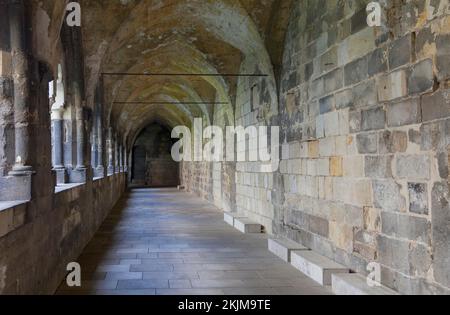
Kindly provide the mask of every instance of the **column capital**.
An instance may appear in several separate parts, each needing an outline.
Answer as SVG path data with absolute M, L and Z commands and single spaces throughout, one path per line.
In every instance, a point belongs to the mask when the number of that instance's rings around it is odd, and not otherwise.
M 64 107 L 58 107 L 56 108 L 52 108 L 51 111 L 51 120 L 62 120 L 65 109 Z

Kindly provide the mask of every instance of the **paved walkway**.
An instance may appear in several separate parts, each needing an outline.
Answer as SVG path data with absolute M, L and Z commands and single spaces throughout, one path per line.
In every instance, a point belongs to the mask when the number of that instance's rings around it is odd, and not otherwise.
M 71 289 L 62 284 L 57 294 L 74 294 L 179 295 L 264 295 L 287 294 L 291 295 L 314 294 L 329 294 L 329 292 L 268 251 L 266 235 L 246 235 L 242 234 L 224 222 L 222 213 L 209 204 L 188 194 L 171 189 L 133 189 L 117 205 L 79 259 L 82 269 L 83 280 L 81 288 Z

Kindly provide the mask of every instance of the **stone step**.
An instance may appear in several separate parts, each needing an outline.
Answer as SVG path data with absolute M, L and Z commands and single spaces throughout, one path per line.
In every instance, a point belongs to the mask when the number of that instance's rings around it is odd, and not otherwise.
M 244 217 L 234 213 L 225 212 L 224 215 L 224 221 L 230 225 L 234 227 L 235 219 L 238 218 L 246 218 Z
M 322 285 L 327 286 L 331 285 L 332 280 L 331 275 L 337 273 L 349 273 L 349 269 L 331 260 L 312 251 L 292 251 L 291 256 L 291 265 L 315 281 Z
M 359 274 L 332 274 L 332 290 L 334 294 L 339 295 L 399 295 L 398 293 L 384 286 L 378 286 L 370 287 L 367 283 L 367 278 Z
M 262 225 L 251 220 L 247 218 L 234 218 L 234 227 L 241 232 L 245 234 L 257 234 L 262 233 L 263 229 Z
M 283 238 L 269 238 L 268 241 L 268 248 L 271 252 L 279 257 L 285 261 L 289 263 L 291 260 L 291 252 L 295 250 L 310 250 L 302 245 L 290 240 Z

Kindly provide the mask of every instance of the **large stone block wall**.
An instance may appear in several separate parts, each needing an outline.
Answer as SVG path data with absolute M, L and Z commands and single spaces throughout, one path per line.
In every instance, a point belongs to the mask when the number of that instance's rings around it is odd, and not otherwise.
M 119 173 L 114 175 L 53 194 L 37 197 L 30 202 L 0 211 L 1 222 L 5 223 L 10 221 L 15 224 L 0 227 L 0 294 L 53 294 L 65 276 L 67 264 L 76 260 L 110 211 L 122 195 L 126 188 L 126 173 Z M 11 220 L 7 220 L 6 216 L 11 214 Z M 7 232 L 2 230 L 8 226 Z
M 382 283 L 403 293 L 435 293 L 448 292 L 450 268 L 449 210 L 448 206 L 449 106 L 450 7 L 448 1 L 387 1 L 387 28 L 369 28 L 366 23 L 365 6 L 370 1 L 296 1 L 286 40 L 280 96 L 280 121 L 283 128 L 283 159 L 280 170 L 283 177 L 284 203 L 274 227 L 275 233 L 283 234 L 359 272 L 365 273 L 368 262 L 379 262 L 382 267 Z
M 367 273 L 367 265 L 372 262 L 380 263 L 382 270 L 382 283 L 402 293 L 448 293 L 450 286 L 449 187 L 450 109 L 450 4 L 448 0 L 432 1 L 385 1 L 385 27 L 369 28 L 366 22 L 366 5 L 370 1 L 307 0 L 295 1 L 285 42 L 283 63 L 279 86 L 279 109 L 275 109 L 268 91 L 269 81 L 263 78 L 239 78 L 235 104 L 235 125 L 244 126 L 276 125 L 281 127 L 281 168 L 275 173 L 259 173 L 257 163 L 235 163 L 235 205 L 232 209 L 264 225 L 269 233 L 286 236 L 360 273 Z M 218 166 L 183 165 L 182 176 L 190 189 L 204 196 L 213 196 L 219 188 Z M 262 73 L 251 58 L 243 59 L 240 73 Z

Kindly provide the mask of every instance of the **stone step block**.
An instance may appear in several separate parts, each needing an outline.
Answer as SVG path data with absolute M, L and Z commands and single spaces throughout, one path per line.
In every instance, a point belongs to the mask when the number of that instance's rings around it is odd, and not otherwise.
M 330 286 L 332 282 L 331 274 L 342 273 L 349 273 L 349 269 L 331 260 L 312 251 L 292 251 L 291 256 L 291 265 L 315 281 L 322 285 L 326 286 Z
M 226 212 L 224 214 L 224 221 L 230 225 L 234 227 L 235 219 L 238 218 L 246 218 L 242 216 L 237 215 L 239 214 Z
M 291 260 L 291 252 L 297 250 L 310 250 L 302 245 L 290 240 L 282 238 L 269 238 L 268 241 L 268 247 L 269 251 L 276 255 L 285 261 L 289 263 Z
M 234 227 L 241 232 L 245 234 L 255 234 L 262 233 L 263 229 L 262 225 L 251 220 L 247 218 L 234 218 Z
M 332 274 L 332 290 L 334 294 L 339 295 L 398 295 L 398 293 L 384 286 L 376 286 L 372 287 L 367 284 L 367 278 L 359 274 Z

